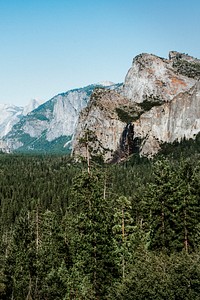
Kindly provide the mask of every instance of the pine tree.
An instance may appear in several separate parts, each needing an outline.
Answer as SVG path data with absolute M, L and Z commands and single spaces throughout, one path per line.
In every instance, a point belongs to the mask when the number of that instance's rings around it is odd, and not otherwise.
M 63 299 L 65 292 L 65 285 L 63 282 L 63 278 L 60 278 L 60 274 L 61 270 L 67 270 L 69 261 L 69 251 L 62 232 L 62 227 L 59 223 L 58 216 L 53 212 L 46 210 L 44 214 L 41 215 L 41 221 L 40 228 L 41 234 L 41 240 L 38 248 L 37 263 L 37 284 L 34 299 Z
M 11 299 L 21 300 L 22 299 L 33 299 L 34 288 L 36 275 L 36 262 L 35 239 L 35 233 L 31 215 L 29 211 L 25 211 L 20 217 L 15 229 L 13 238 L 12 249 L 9 254 L 6 261 L 6 272 L 7 280 L 9 281 L 7 295 L 10 295 Z
M 154 170 L 154 183 L 148 185 L 148 192 L 145 194 L 149 201 L 150 207 L 150 248 L 155 250 L 180 251 L 184 248 L 186 252 L 195 248 L 195 239 L 198 232 L 197 226 L 200 221 L 199 196 L 197 190 L 197 186 L 199 190 L 199 179 L 197 179 L 197 172 L 199 175 L 199 171 L 189 161 L 181 160 L 180 163 L 174 165 L 167 160 L 162 160 L 157 162 L 156 162 Z
M 173 240 L 175 239 L 174 224 L 174 204 L 176 203 L 176 199 L 174 197 L 174 191 L 176 188 L 176 176 L 173 170 L 173 168 L 168 160 L 160 160 L 155 163 L 153 173 L 154 178 L 154 182 L 149 184 L 147 190 L 145 194 L 146 199 L 149 206 L 149 213 L 150 235 L 150 248 L 156 250 L 165 250 L 170 251 L 172 247 Z
M 70 247 L 73 254 L 73 266 L 72 271 L 83 275 L 82 280 L 89 280 L 91 285 L 96 299 L 104 299 L 106 293 L 106 289 L 111 285 L 113 276 L 115 275 L 115 265 L 112 256 L 113 251 L 112 236 L 112 227 L 111 202 L 104 197 L 104 179 L 101 172 L 92 170 L 90 173 L 86 172 L 81 174 L 74 179 L 71 196 L 74 200 L 74 205 L 71 207 L 67 217 L 68 217 L 69 230 L 68 234 L 70 242 Z
M 177 183 L 177 188 L 175 192 L 176 199 L 176 203 L 174 206 L 174 216 L 175 214 L 174 223 L 176 235 L 176 239 L 174 242 L 174 246 L 178 251 L 183 249 L 187 252 L 194 250 L 196 243 L 196 236 L 198 232 L 198 225 L 200 221 L 200 202 L 198 190 L 200 189 L 200 185 L 198 176 L 200 174 L 198 165 L 194 166 L 193 163 L 188 160 L 181 160 L 178 167 L 176 171 Z
M 134 234 L 137 230 L 137 226 L 133 226 L 133 219 L 131 216 L 131 209 L 132 211 L 131 201 L 127 198 L 123 196 L 121 196 L 116 200 L 114 211 L 115 211 L 114 216 L 114 224 L 113 229 L 114 237 L 113 241 L 114 241 L 115 250 L 117 263 L 121 269 L 122 278 L 124 279 L 126 274 L 126 265 L 128 261 L 130 263 L 133 254 L 134 244 Z

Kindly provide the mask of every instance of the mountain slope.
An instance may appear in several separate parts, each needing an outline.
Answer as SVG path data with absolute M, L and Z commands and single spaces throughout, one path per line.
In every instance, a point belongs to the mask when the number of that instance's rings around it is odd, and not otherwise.
M 65 93 L 59 94 L 43 104 L 33 111 L 21 119 L 18 123 L 14 125 L 12 129 L 7 135 L 3 137 L 3 141 L 11 150 L 15 150 L 23 152 L 29 152 L 31 151 L 43 153 L 54 152 L 69 152 L 71 148 L 71 143 L 80 111 L 86 106 L 93 91 L 98 85 L 90 85 L 83 88 L 71 90 Z

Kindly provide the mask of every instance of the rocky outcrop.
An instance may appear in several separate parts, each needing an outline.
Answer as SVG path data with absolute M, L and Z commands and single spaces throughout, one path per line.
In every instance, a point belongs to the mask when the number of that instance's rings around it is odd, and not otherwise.
M 200 63 L 200 59 L 195 58 L 187 54 L 178 52 L 176 51 L 170 51 L 169 54 L 169 60 L 172 61 L 180 61 L 180 60 L 189 62 L 190 63 L 198 63 L 198 64 Z
M 143 54 L 136 56 L 131 67 L 126 76 L 122 90 L 118 93 L 110 91 L 98 90 L 92 96 L 88 106 L 80 115 L 73 145 L 73 155 L 87 156 L 86 146 L 90 145 L 90 154 L 95 154 L 102 155 L 105 161 L 118 161 L 134 152 L 139 151 L 141 155 L 151 156 L 158 152 L 162 143 L 166 142 L 170 143 L 176 140 L 194 138 L 200 130 L 200 84 L 198 80 L 200 68 L 200 61 L 190 56 L 173 51 L 169 53 L 169 59 L 164 59 L 151 54 Z M 87 140 L 89 131 L 92 135 L 92 139 Z
M 10 153 L 11 151 L 9 147 L 8 147 L 6 143 L 1 140 L 0 141 L 0 152 L 6 153 Z
M 174 97 L 180 93 L 188 90 L 195 84 L 196 80 L 192 78 L 187 77 L 177 73 L 173 66 L 173 61 L 164 59 L 150 54 L 142 54 L 135 57 L 132 66 L 128 72 L 125 79 L 123 90 L 123 95 L 129 99 L 134 102 L 140 103 L 146 100 L 149 101 L 153 101 L 158 99 L 163 102 L 171 101 Z
M 118 109 L 130 106 L 129 105 L 129 100 L 125 98 L 119 94 L 115 91 L 111 90 L 107 90 L 100 88 L 102 89 L 95 89 L 92 95 L 88 106 L 81 112 L 73 143 L 73 150 L 72 154 L 76 156 L 81 156 L 86 157 L 88 147 L 90 150 L 90 156 L 97 156 L 102 155 L 105 161 L 109 161 L 112 157 L 115 151 L 119 148 L 120 144 L 120 140 L 123 132 L 126 126 L 126 122 L 121 118 L 120 118 Z

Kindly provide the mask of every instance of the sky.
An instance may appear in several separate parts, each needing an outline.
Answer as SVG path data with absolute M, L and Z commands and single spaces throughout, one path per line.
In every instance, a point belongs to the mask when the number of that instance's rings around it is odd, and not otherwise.
M 200 58 L 200 0 L 194 0 L 108 0 L 0 0 L 0 103 L 12 104 L 23 106 L 29 103 L 32 98 L 43 102 L 48 100 L 57 94 L 72 89 L 86 86 L 93 83 L 108 80 L 116 83 L 124 81 L 126 74 L 132 63 L 133 58 L 140 53 L 152 53 L 167 58 L 170 50 L 176 50 Z

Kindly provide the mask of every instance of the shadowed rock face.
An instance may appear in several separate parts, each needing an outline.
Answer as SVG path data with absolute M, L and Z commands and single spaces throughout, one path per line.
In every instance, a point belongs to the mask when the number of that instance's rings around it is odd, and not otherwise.
M 111 160 L 113 152 L 119 147 L 120 139 L 121 135 L 126 125 L 119 117 L 116 109 L 122 107 L 127 107 L 129 104 L 129 100 L 125 98 L 116 92 L 111 90 L 96 89 L 92 95 L 89 103 L 88 107 L 83 110 L 80 115 L 78 124 L 74 139 L 73 148 L 72 154 L 76 156 L 81 156 L 86 157 L 86 148 L 85 143 L 81 143 L 80 140 L 87 139 L 86 132 L 90 131 L 90 137 L 88 142 L 91 149 L 91 155 L 103 155 L 105 161 Z
M 193 138 L 200 130 L 200 84 L 197 79 L 200 66 L 200 61 L 190 56 L 173 51 L 169 54 L 169 60 L 165 59 L 149 54 L 143 54 L 139 55 L 133 60 L 133 64 L 126 76 L 123 88 L 120 94 L 114 91 L 96 90 L 92 96 L 88 106 L 80 115 L 73 145 L 73 154 L 76 155 L 86 156 L 86 147 L 79 142 L 84 136 L 86 131 L 89 129 L 93 136 L 89 143 L 90 144 L 91 154 L 101 154 L 105 161 L 118 161 L 138 150 L 138 146 L 135 141 L 141 141 L 139 151 L 141 155 L 151 156 L 157 153 L 162 142 L 172 142 L 176 140 Z M 192 76 L 187 75 L 188 65 L 192 72 Z
M 134 124 L 134 134 L 143 140 L 141 147 L 141 154 L 143 155 L 150 156 L 158 152 L 161 143 L 166 142 L 171 143 L 176 140 L 180 140 L 179 141 L 185 137 L 187 139 L 194 138 L 200 130 L 200 84 L 198 81 L 189 91 L 181 93 L 175 97 L 171 102 L 165 103 L 161 106 L 157 107 L 154 107 L 149 111 L 143 114 Z

